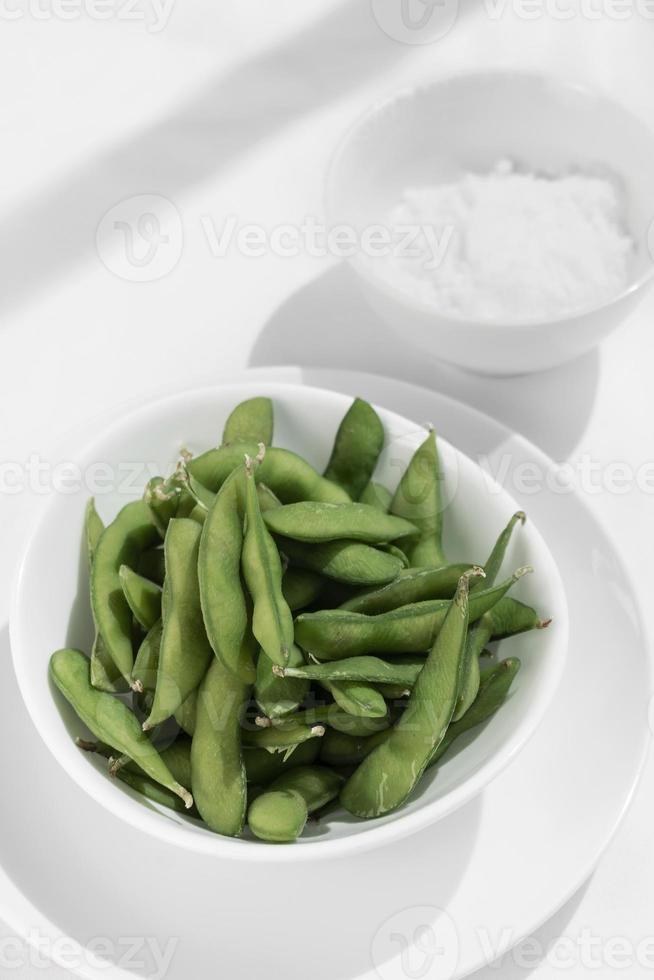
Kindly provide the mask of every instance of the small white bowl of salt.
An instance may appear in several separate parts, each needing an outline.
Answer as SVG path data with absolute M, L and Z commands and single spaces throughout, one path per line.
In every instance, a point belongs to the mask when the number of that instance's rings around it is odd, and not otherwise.
M 453 76 L 401 94 L 372 108 L 345 137 L 330 167 L 327 196 L 329 225 L 345 226 L 354 252 L 349 259 L 372 306 L 402 337 L 461 367 L 488 374 L 507 375 L 543 370 L 578 356 L 595 346 L 633 310 L 654 277 L 654 133 L 624 107 L 583 87 L 535 73 L 492 71 Z

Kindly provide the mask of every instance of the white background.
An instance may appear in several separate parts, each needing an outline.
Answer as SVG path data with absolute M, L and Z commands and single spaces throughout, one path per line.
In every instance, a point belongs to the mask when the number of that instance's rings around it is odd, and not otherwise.
M 50 16 L 11 0 L 0 4 L 0 71 L 2 150 L 0 154 L 0 407 L 0 461 L 23 461 L 33 452 L 49 458 L 70 430 L 152 390 L 212 382 L 248 365 L 298 363 L 361 369 L 395 376 L 444 391 L 490 413 L 531 438 L 556 460 L 577 462 L 586 454 L 604 468 L 623 461 L 636 470 L 654 458 L 653 344 L 654 294 L 601 350 L 570 366 L 536 377 L 510 380 L 478 379 L 441 367 L 435 356 L 395 342 L 364 305 L 335 261 L 302 256 L 250 258 L 232 250 L 223 259 L 212 256 L 201 224 L 209 216 L 219 230 L 227 215 L 269 228 L 320 213 L 325 170 L 334 145 L 352 120 L 372 101 L 412 82 L 465 68 L 503 66 L 547 69 L 611 93 L 654 125 L 654 5 L 648 19 L 637 4 L 586 1 L 585 9 L 564 6 L 521 18 L 511 2 L 463 0 L 454 29 L 436 43 L 410 47 L 386 36 L 372 18 L 367 0 L 222 0 L 177 0 L 164 29 L 151 31 L 152 9 L 147 0 L 126 20 L 127 10 L 101 21 L 80 12 L 74 0 Z M 589 885 L 537 936 L 546 945 L 562 933 L 576 941 L 588 927 L 605 941 L 625 936 L 633 946 L 654 934 L 652 818 L 654 811 L 654 766 L 650 764 L 632 809 Z M 140 194 L 165 195 L 181 215 L 184 243 L 175 269 L 156 282 L 128 282 L 108 270 L 98 256 L 94 238 L 103 214 L 123 199 Z M 613 486 L 588 497 L 630 563 L 645 610 L 654 591 L 651 554 L 653 496 L 634 488 L 618 494 Z M 32 494 L 1 495 L 0 623 L 4 629 L 12 578 Z M 614 976 L 615 968 L 557 968 L 546 960 L 532 970 L 509 960 L 482 976 L 542 980 L 567 976 Z M 619 973 L 633 979 L 651 972 L 632 965 Z M 331 331 L 312 329 L 317 322 L 334 324 Z M 56 969 L 38 975 L 63 977 Z M 11 975 L 34 976 L 29 969 Z

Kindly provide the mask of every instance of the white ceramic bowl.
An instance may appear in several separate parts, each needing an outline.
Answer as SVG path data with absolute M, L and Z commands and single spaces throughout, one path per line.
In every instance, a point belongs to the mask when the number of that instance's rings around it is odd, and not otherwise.
M 86 730 L 48 678 L 50 652 L 67 644 L 89 650 L 92 634 L 85 555 L 82 543 L 83 513 L 88 491 L 85 486 L 79 493 L 51 494 L 28 542 L 16 584 L 11 621 L 11 643 L 18 682 L 35 726 L 63 769 L 102 806 L 133 825 L 177 845 L 221 857 L 272 861 L 322 857 L 386 843 L 431 824 L 472 798 L 512 760 L 537 727 L 555 691 L 564 663 L 567 641 L 567 605 L 557 568 L 537 529 L 529 523 L 515 535 L 506 563 L 511 569 L 530 562 L 538 572 L 520 581 L 514 593 L 555 619 L 550 629 L 507 641 L 502 652 L 519 656 L 524 663 L 509 700 L 487 725 L 482 737 L 460 744 L 443 765 L 429 773 L 407 807 L 376 821 L 360 822 L 343 814 L 323 824 L 314 824 L 296 845 L 278 846 L 216 836 L 195 821 L 150 804 L 107 775 L 105 761 L 76 749 L 74 739 Z M 182 445 L 198 451 L 216 444 L 228 413 L 238 401 L 256 394 L 268 394 L 275 400 L 275 443 L 299 451 L 320 469 L 327 463 L 334 433 L 351 399 L 327 390 L 280 384 L 257 385 L 238 385 L 192 391 L 155 402 L 120 419 L 76 455 L 83 474 L 90 475 L 98 462 L 115 474 L 112 491 L 95 497 L 101 516 L 108 521 L 126 501 L 137 496 L 150 475 L 170 469 Z M 460 560 L 484 560 L 500 528 L 516 509 L 515 502 L 470 460 L 448 444 L 440 442 L 448 496 L 445 543 L 449 555 Z M 423 427 L 379 408 L 387 433 L 387 445 L 377 473 L 391 488 L 424 435 Z
M 509 323 L 481 321 L 443 314 L 388 282 L 388 266 L 357 254 L 350 260 L 371 305 L 401 336 L 462 367 L 481 373 L 505 375 L 542 370 L 576 357 L 598 344 L 636 306 L 652 279 L 653 265 L 648 245 L 649 226 L 654 216 L 654 136 L 647 126 L 617 103 L 582 87 L 542 75 L 522 72 L 491 71 L 457 75 L 408 91 L 371 108 L 346 135 L 332 162 L 327 183 L 327 211 L 330 225 L 346 224 L 360 231 L 375 224 L 386 224 L 390 208 L 400 200 L 407 186 L 431 185 L 451 181 L 465 172 L 490 172 L 501 159 L 509 158 L 525 170 L 558 174 L 574 169 L 607 171 L 620 178 L 625 192 L 628 225 L 637 247 L 630 285 L 610 302 L 556 319 Z

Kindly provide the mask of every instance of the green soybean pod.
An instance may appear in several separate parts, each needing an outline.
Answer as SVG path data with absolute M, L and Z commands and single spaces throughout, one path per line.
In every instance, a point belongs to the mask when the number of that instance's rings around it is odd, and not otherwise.
M 284 573 L 282 581 L 282 592 L 287 603 L 292 612 L 296 612 L 314 603 L 320 596 L 325 586 L 325 579 L 319 574 L 306 569 L 288 567 Z
M 253 461 L 246 457 L 245 497 L 246 529 L 242 550 L 241 563 L 246 584 L 253 603 L 252 631 L 268 658 L 275 664 L 284 665 L 288 660 L 290 650 L 293 644 L 293 617 L 282 593 L 282 568 L 280 556 L 274 541 L 266 528 L 261 514 L 254 476 Z
M 378 545 L 379 549 L 399 559 L 402 565 L 402 569 L 405 570 L 410 567 L 409 561 L 404 551 L 395 544 L 389 542 Z
M 257 703 L 264 715 L 272 719 L 284 716 L 296 710 L 306 697 L 311 683 L 302 677 L 278 675 L 278 669 L 262 649 L 258 657 L 254 695 Z M 293 643 L 289 650 L 288 666 L 299 667 L 304 665 L 304 657 L 301 649 Z
M 342 805 L 354 815 L 368 818 L 382 815 L 395 809 L 403 803 L 417 784 L 434 751 L 441 742 L 450 723 L 456 702 L 468 623 L 468 577 L 464 575 L 461 579 L 454 599 L 450 605 L 446 618 L 414 687 L 406 709 L 390 732 L 388 738 L 368 755 L 345 784 L 340 796 Z
M 86 505 L 84 522 L 85 540 L 87 552 L 87 559 L 89 571 L 92 568 L 95 552 L 101 536 L 105 528 L 104 524 L 97 512 L 94 499 L 90 498 Z
M 248 608 L 240 573 L 243 544 L 244 472 L 242 462 L 224 482 L 209 511 L 201 535 L 198 563 L 198 573 L 202 613 L 208 638 L 215 653 L 227 670 L 231 670 L 245 683 L 252 684 L 255 678 L 255 668 L 248 637 Z
M 287 759 L 282 752 L 271 752 L 266 749 L 249 746 L 243 746 L 243 755 L 248 783 L 266 787 L 274 779 L 289 769 L 315 762 L 318 757 L 321 739 L 313 738 L 296 746 Z
M 540 618 L 535 609 L 510 596 L 506 596 L 492 608 L 490 620 L 491 635 L 493 640 L 498 640 L 535 629 L 543 629 L 548 627 L 551 622 L 550 618 L 544 620 Z
M 96 628 L 91 655 L 91 682 L 96 689 L 112 693 L 124 693 L 128 688 L 127 684 L 112 659 L 99 633 Z M 89 574 L 91 573 L 96 549 L 100 538 L 105 528 L 103 523 L 97 512 L 93 498 L 87 502 L 85 510 L 84 529 Z
M 347 539 L 373 544 L 385 543 L 416 533 L 416 528 L 406 520 L 383 513 L 366 504 L 358 503 L 335 504 L 311 501 L 284 505 L 266 512 L 264 516 L 265 522 L 271 532 L 298 541 L 317 543 Z
M 224 426 L 222 441 L 224 445 L 247 442 L 262 443 L 267 446 L 271 445 L 273 437 L 274 416 L 272 400 L 266 397 L 254 397 L 239 403 L 230 414 Z
M 379 585 L 387 583 L 396 578 L 403 568 L 401 560 L 369 545 L 350 540 L 327 542 L 320 544 L 310 544 L 280 537 L 277 540 L 279 548 L 295 565 L 317 572 L 327 578 L 353 585 Z
M 372 686 L 357 680 L 348 680 L 332 681 L 324 679 L 319 682 L 332 696 L 336 704 L 347 713 L 359 717 L 386 718 L 388 710 L 383 696 Z
M 427 652 L 432 646 L 436 635 L 442 627 L 451 604 L 450 600 L 430 600 L 409 605 L 384 613 L 372 616 L 340 609 L 302 614 L 296 618 L 295 632 L 296 642 L 306 651 L 319 660 L 336 660 L 373 653 L 387 655 Z M 470 597 L 469 610 L 470 620 L 474 621 L 493 608 L 515 582 L 531 568 L 518 569 L 511 578 L 491 589 L 475 592 Z
M 257 481 L 265 484 L 284 504 L 305 500 L 313 500 L 338 503 L 350 501 L 348 493 L 332 482 L 320 476 L 310 464 L 291 451 L 274 447 L 268 448 L 257 473 Z M 214 449 L 190 460 L 187 464 L 187 471 L 209 490 L 216 493 L 235 468 L 241 466 L 245 455 L 255 458 L 259 452 L 258 443 L 248 442 Z
M 198 563 L 201 529 L 197 523 L 187 518 L 174 518 L 169 525 L 165 541 L 166 574 L 162 605 L 162 631 L 157 681 L 151 712 L 143 728 L 147 730 L 171 717 L 202 680 L 213 657 L 213 652 L 207 637 L 202 616 L 198 575 Z
M 194 736 L 197 718 L 197 705 L 199 693 L 199 688 L 196 688 L 186 699 L 177 710 L 174 716 L 177 723 L 184 733 L 190 736 Z
M 451 599 L 455 592 L 459 578 L 476 566 L 463 563 L 457 563 L 434 568 L 411 568 L 401 571 L 396 579 L 381 588 L 364 592 L 349 599 L 339 607 L 343 609 L 373 615 L 393 610 L 402 606 L 422 601 L 438 599 Z
M 327 705 L 318 705 L 307 708 L 285 718 L 278 719 L 272 723 L 277 727 L 316 726 L 333 728 L 344 733 L 359 736 L 367 735 L 390 728 L 391 721 L 388 710 L 384 717 L 359 716 L 343 711 L 335 702 Z
M 189 812 L 183 801 L 172 792 L 151 780 L 141 772 L 134 772 L 127 768 L 123 768 L 116 773 L 116 777 L 134 791 L 149 801 L 181 813 L 187 813 L 192 816 L 197 814 L 193 806 Z
M 496 713 L 505 701 L 512 683 L 521 666 L 520 661 L 516 658 L 509 658 L 492 667 L 482 675 L 476 699 L 465 714 L 458 720 L 451 723 L 442 741 L 432 754 L 428 766 L 435 764 L 447 751 L 456 738 L 481 724 Z
M 92 685 L 98 690 L 112 694 L 121 694 L 129 691 L 129 685 L 116 666 L 102 638 L 101 634 L 96 631 L 91 651 L 90 661 L 91 665 L 90 673 Z
M 149 739 L 142 731 L 137 719 L 124 702 L 104 692 L 97 691 L 91 684 L 89 660 L 80 651 L 68 648 L 54 653 L 50 661 L 50 673 L 55 684 L 74 709 L 82 721 L 96 738 L 111 745 L 120 753 L 128 756 L 136 762 L 146 774 L 181 798 L 188 809 L 194 804 L 190 793 L 176 781 Z
M 391 702 L 401 701 L 410 695 L 411 691 L 411 687 L 405 685 L 383 682 L 375 684 L 376 688 L 386 701 Z
M 184 735 L 179 737 L 165 748 L 158 747 L 160 757 L 169 769 L 175 780 L 181 784 L 190 786 L 192 781 L 191 766 L 191 739 Z M 114 748 L 105 743 L 88 743 L 78 739 L 77 744 L 86 751 L 92 751 L 105 756 L 111 762 L 109 770 L 112 775 L 118 775 L 124 771 L 143 774 L 141 767 L 132 759 L 127 756 L 124 757 L 124 761 L 115 759 L 116 753 Z
M 287 678 L 304 678 L 310 681 L 356 681 L 366 684 L 385 683 L 402 685 L 404 688 L 413 686 L 425 662 L 424 656 L 410 657 L 391 662 L 372 656 L 361 656 L 315 664 L 289 665 L 284 668 L 275 668 L 275 672 Z
M 428 767 L 432 766 L 444 755 L 456 738 L 473 729 L 489 719 L 504 703 L 512 682 L 520 667 L 520 661 L 516 658 L 509 658 L 486 671 L 482 677 L 476 700 L 461 719 L 450 724 L 442 741 L 429 759 Z M 320 760 L 326 764 L 342 766 L 347 765 L 357 765 L 379 745 L 387 739 L 390 729 L 369 735 L 359 737 L 328 728 L 320 745 Z
M 111 658 L 123 677 L 129 680 L 133 664 L 132 629 L 132 613 L 122 590 L 119 571 L 123 564 L 135 567 L 142 552 L 156 543 L 159 534 L 151 521 L 149 509 L 143 501 L 134 501 L 124 506 L 113 522 L 106 527 L 96 546 L 91 576 L 91 599 L 96 627 Z
M 393 495 L 385 486 L 371 480 L 364 489 L 359 498 L 360 502 L 371 506 L 384 513 L 389 513 Z
M 214 657 L 199 690 L 197 705 L 197 718 L 191 748 L 192 787 L 197 807 L 204 821 L 214 832 L 237 837 L 243 829 L 247 800 L 246 773 L 242 755 L 240 718 L 249 697 L 249 687 L 241 681 L 233 671 L 225 668 L 221 661 Z
M 254 730 L 243 729 L 241 733 L 243 745 L 265 749 L 271 752 L 284 752 L 288 757 L 295 747 L 311 739 L 320 738 L 324 735 L 325 730 L 324 726 L 317 724 L 306 725 L 296 721 L 292 715 L 286 723 Z
M 163 626 L 161 620 L 158 620 L 147 633 L 140 645 L 135 659 L 131 682 L 134 690 L 138 693 L 146 693 L 154 694 L 156 687 L 161 642 Z
M 172 478 L 165 480 L 160 475 L 149 480 L 144 490 L 143 499 L 149 510 L 152 522 L 158 531 L 161 538 L 164 538 L 169 521 L 176 516 L 180 498 L 180 492 L 179 488 Z
M 461 685 L 453 720 L 457 721 L 464 715 L 476 699 L 480 682 L 479 655 L 490 638 L 482 619 L 470 628 L 467 639 L 463 665 Z M 526 516 L 520 511 L 513 515 L 499 536 L 484 567 L 486 579 L 483 583 L 486 587 L 494 585 L 501 568 L 514 529 L 518 523 L 524 523 Z M 477 591 L 482 583 L 481 579 L 471 587 L 471 592 Z
M 120 565 L 119 576 L 124 595 L 137 623 L 147 632 L 161 617 L 162 588 L 148 579 L 143 577 L 126 565 Z
M 414 542 L 406 544 L 407 554 L 412 566 L 422 566 L 435 567 L 445 565 L 445 560 L 442 545 L 442 507 L 441 490 L 442 478 L 437 448 L 435 433 L 432 430 L 413 456 L 395 492 L 390 509 L 391 513 L 409 520 L 419 528 L 419 535 Z
M 332 453 L 324 474 L 326 478 L 344 488 L 353 500 L 358 500 L 371 478 L 384 445 L 385 437 L 383 425 L 373 407 L 368 402 L 356 397 L 341 422 L 335 438 Z
M 268 790 L 255 798 L 248 810 L 248 826 L 256 838 L 272 843 L 288 843 L 298 839 L 304 828 L 309 815 L 306 804 L 299 794 L 291 791 L 274 791 Z
M 525 512 L 519 511 L 512 515 L 507 524 L 498 537 L 484 566 L 485 580 L 477 582 L 472 586 L 471 590 L 494 585 L 500 572 L 514 530 L 518 524 L 524 525 L 526 518 Z
M 302 766 L 286 772 L 271 783 L 267 791 L 257 798 L 248 810 L 248 824 L 253 834 L 261 839 L 274 842 L 293 842 L 301 834 L 309 814 L 319 809 L 337 797 L 343 780 L 335 771 L 323 766 Z

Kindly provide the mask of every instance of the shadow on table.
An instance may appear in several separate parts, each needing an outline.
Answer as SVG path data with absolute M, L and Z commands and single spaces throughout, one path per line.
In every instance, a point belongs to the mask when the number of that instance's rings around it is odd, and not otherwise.
M 503 980 L 525 980 L 536 970 L 546 957 L 548 952 L 565 934 L 566 928 L 574 916 L 584 897 L 592 881 L 592 876 L 584 884 L 564 906 L 540 929 L 491 965 L 472 974 L 471 980 L 495 980 L 499 977 Z
M 249 367 L 292 364 L 308 367 L 337 368 L 385 375 L 441 392 L 493 416 L 532 440 L 555 460 L 563 460 L 576 445 L 592 412 L 598 380 L 600 361 L 597 350 L 559 368 L 527 376 L 500 378 L 478 376 L 447 365 L 431 353 L 411 344 L 408 338 L 400 338 L 369 307 L 348 267 L 341 265 L 331 269 L 292 295 L 272 316 L 264 326 L 252 349 Z
M 154 193 L 175 198 L 199 183 L 217 175 L 266 138 L 350 92 L 409 56 L 413 48 L 390 39 L 375 22 L 368 0 L 346 1 L 316 19 L 308 26 L 224 73 L 220 72 L 159 119 L 51 183 L 3 216 L 0 237 L 0 264 L 4 272 L 0 306 L 2 313 L 31 297 L 59 275 L 71 270 L 76 262 L 93 255 L 97 226 L 108 209 L 135 194 Z M 458 17 L 475 5 L 465 0 Z

